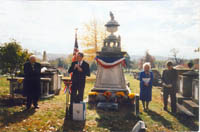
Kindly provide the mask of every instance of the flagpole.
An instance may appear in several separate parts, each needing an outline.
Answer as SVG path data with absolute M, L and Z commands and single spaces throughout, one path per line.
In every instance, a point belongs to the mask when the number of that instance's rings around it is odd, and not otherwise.
M 75 28 L 75 41 L 78 41 L 77 40 L 77 36 L 78 28 Z M 76 43 L 77 42 L 75 42 L 75 43 Z
M 78 48 L 77 35 L 78 28 L 75 28 L 75 43 L 74 47 L 73 56 L 77 53 Z M 74 61 L 74 59 L 71 60 Z
M 75 28 L 75 36 L 77 39 L 77 34 L 78 28 Z

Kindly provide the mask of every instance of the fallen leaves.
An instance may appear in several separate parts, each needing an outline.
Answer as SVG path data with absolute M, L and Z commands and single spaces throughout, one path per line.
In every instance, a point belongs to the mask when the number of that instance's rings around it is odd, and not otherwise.
M 135 118 L 133 111 L 129 108 L 123 108 L 116 112 L 99 110 L 95 108 L 91 108 L 87 106 L 86 121 L 82 123 L 75 121 L 70 120 L 66 123 L 65 117 L 66 113 L 65 114 L 66 106 L 65 101 L 66 97 L 65 94 L 61 94 L 50 99 L 39 101 L 40 108 L 38 110 L 31 114 L 31 112 L 23 112 L 22 108 L 26 106 L 18 106 L 6 107 L 0 108 L 0 131 L 4 132 L 28 132 L 26 131 L 35 132 L 62 132 L 64 125 L 67 125 L 64 132 L 66 131 L 69 132 L 99 132 L 122 131 L 130 131 L 133 127 L 134 124 L 138 118 Z M 190 120 L 191 124 L 187 124 L 188 120 L 184 117 L 179 117 L 177 118 L 162 110 L 163 104 L 160 98 L 160 89 L 153 88 L 152 97 L 152 102 L 150 102 L 150 109 L 153 111 L 151 115 L 146 112 L 143 112 L 141 102 L 140 105 L 140 118 L 147 124 L 148 132 L 156 131 L 163 132 L 170 132 L 175 130 L 178 131 L 187 131 L 196 129 L 193 125 L 198 126 L 199 121 L 195 120 Z M 133 83 L 132 88 L 132 92 L 136 92 L 133 88 L 139 88 L 139 81 L 130 79 L 128 75 L 129 82 Z M 89 92 L 94 83 L 89 82 L 91 83 L 87 83 L 84 96 L 87 96 L 87 92 Z M 166 124 L 167 120 L 171 124 Z M 1 93 L 1 86 L 0 91 Z

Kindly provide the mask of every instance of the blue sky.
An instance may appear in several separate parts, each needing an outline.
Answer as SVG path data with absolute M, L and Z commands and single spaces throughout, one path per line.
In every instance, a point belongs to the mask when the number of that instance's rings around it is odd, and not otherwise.
M 127 51 L 130 55 L 143 55 L 147 49 L 152 55 L 159 56 L 164 56 L 168 57 L 172 56 L 171 49 L 175 48 L 179 50 L 178 57 L 185 58 L 194 58 L 199 57 L 199 53 L 194 52 L 195 48 L 200 46 L 200 0 L 176 0 L 154 1 L 78 1 L 26 1 L 22 0 L 10 1 L 4 1 L 2 0 L 0 6 L 0 43 L 7 42 L 10 38 L 14 38 L 21 43 L 22 47 L 30 50 L 31 51 L 39 51 L 41 52 L 45 50 L 50 53 L 64 53 L 68 54 L 73 51 L 74 41 L 74 29 L 79 28 L 78 32 L 79 34 L 83 33 L 83 27 L 84 23 L 88 23 L 95 16 L 96 19 L 104 23 L 110 20 L 109 12 L 112 11 L 116 19 L 120 25 L 118 32 L 116 34 L 121 36 L 122 46 L 123 50 Z

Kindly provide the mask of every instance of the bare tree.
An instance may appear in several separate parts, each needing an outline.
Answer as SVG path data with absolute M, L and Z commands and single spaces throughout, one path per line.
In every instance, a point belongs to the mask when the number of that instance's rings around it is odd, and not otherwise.
M 177 55 L 179 52 L 179 50 L 175 48 L 174 48 L 169 51 L 172 53 L 173 59 L 174 59 L 176 64 L 181 64 L 182 63 L 182 59 L 177 57 Z
M 139 69 L 142 69 L 142 67 L 145 62 L 149 62 L 150 63 L 152 68 L 155 68 L 155 57 L 151 55 L 150 54 L 148 50 L 147 50 L 144 57 L 139 60 Z

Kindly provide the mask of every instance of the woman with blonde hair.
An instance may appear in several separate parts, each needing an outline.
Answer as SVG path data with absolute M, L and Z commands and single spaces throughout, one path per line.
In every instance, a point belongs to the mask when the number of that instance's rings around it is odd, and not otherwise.
M 148 110 L 149 110 L 149 103 L 152 99 L 152 85 L 153 77 L 153 73 L 150 71 L 151 67 L 150 63 L 147 62 L 143 64 L 143 70 L 140 74 L 140 100 L 142 100 L 143 107 L 145 111 Z

